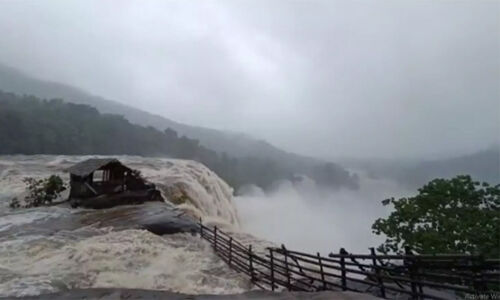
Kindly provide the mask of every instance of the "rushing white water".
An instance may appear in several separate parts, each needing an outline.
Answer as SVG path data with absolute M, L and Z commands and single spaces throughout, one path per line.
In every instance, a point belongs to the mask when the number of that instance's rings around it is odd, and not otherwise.
M 272 191 L 265 193 L 257 187 L 246 187 L 244 195 L 236 197 L 235 201 L 240 216 L 242 228 L 255 235 L 279 243 L 283 243 L 290 248 L 315 253 L 319 251 L 324 254 L 331 252 L 337 252 L 342 246 L 352 253 L 368 253 L 368 248 L 377 246 L 383 241 L 383 237 L 374 235 L 371 231 L 371 226 L 377 218 L 384 217 L 389 213 L 389 208 L 382 206 L 381 201 L 387 198 L 412 195 L 415 191 L 408 191 L 392 181 L 371 179 L 360 175 L 360 190 L 323 190 L 317 187 L 309 180 L 294 184 L 283 182 Z
M 22 295 L 77 288 L 102 287 L 115 287 L 169 290 L 179 292 L 195 294 L 204 293 L 214 293 L 218 294 L 243 292 L 250 288 L 246 279 L 233 271 L 222 261 L 216 257 L 209 244 L 197 237 L 186 234 L 178 234 L 161 237 L 142 230 L 107 231 L 94 229 L 91 237 L 85 237 L 85 233 L 68 232 L 49 237 L 37 236 L 24 236 L 21 240 L 13 239 L 5 240 L 0 243 L 0 273 L 3 279 L 0 283 L 0 292 L 5 295 Z
M 15 234 L 4 233 L 19 226 L 68 215 L 85 210 L 59 206 L 12 210 L 7 206 L 12 197 L 22 198 L 25 191 L 24 177 L 42 178 L 57 173 L 67 182 L 69 176 L 64 170 L 73 164 L 88 158 L 88 156 L 0 156 L 0 296 L 11 296 L 34 295 L 76 288 L 99 287 L 118 287 L 167 290 L 192 294 L 223 294 L 244 292 L 252 288 L 248 279 L 233 271 L 218 258 L 205 240 L 186 234 L 158 236 L 143 230 L 117 230 L 113 228 L 84 227 L 70 231 L 62 230 L 49 234 L 37 234 L 19 231 Z M 181 190 L 187 195 L 184 203 L 177 206 L 197 218 L 202 217 L 205 221 L 219 223 L 238 231 L 238 217 L 232 201 L 232 189 L 213 172 L 199 163 L 181 160 L 118 156 L 119 160 L 132 168 L 140 170 L 144 177 L 157 185 L 168 201 L 170 196 Z
M 221 223 L 227 223 L 233 226 L 238 226 L 238 216 L 232 200 L 233 189 L 213 172 L 202 164 L 194 161 L 173 159 L 148 158 L 133 156 L 114 156 L 129 167 L 139 170 L 144 177 L 151 182 L 155 183 L 168 201 L 170 196 L 180 192 L 186 193 L 185 202 L 177 207 L 196 217 Z M 39 155 L 35 156 L 5 156 L 0 158 L 0 203 L 4 206 L 8 203 L 4 200 L 14 197 L 22 198 L 26 188 L 22 180 L 26 177 L 42 178 L 55 174 L 61 176 L 67 183 L 70 177 L 64 170 L 77 162 L 90 158 L 90 156 L 56 156 Z
M 233 226 L 238 226 L 239 223 L 236 208 L 233 203 L 233 189 L 213 172 L 202 164 L 194 161 L 186 160 L 158 159 L 147 159 L 134 157 L 126 160 L 129 165 L 140 170 L 144 177 L 155 184 L 162 191 L 164 196 L 169 200 L 169 196 L 182 191 L 187 195 L 185 203 L 178 205 L 179 208 L 184 210 L 196 218 L 202 218 L 206 221 L 209 221 L 222 223 L 226 222 Z

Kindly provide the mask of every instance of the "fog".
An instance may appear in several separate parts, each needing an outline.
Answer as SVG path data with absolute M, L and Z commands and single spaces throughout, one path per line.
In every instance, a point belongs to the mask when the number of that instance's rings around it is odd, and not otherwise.
M 71 84 L 95 94 L 185 123 L 213 128 L 244 132 L 266 140 L 289 151 L 325 158 L 342 156 L 347 157 L 422 158 L 445 157 L 472 152 L 498 142 L 500 134 L 500 22 L 498 1 L 300 1 L 115 1 L 61 0 L 13 1 L 0 1 L 0 62 L 41 78 Z
M 361 175 L 361 188 L 355 191 L 343 189 L 335 191 L 320 190 L 309 181 L 293 185 L 289 182 L 282 182 L 272 191 L 266 194 L 257 188 L 246 189 L 243 195 L 236 197 L 235 201 L 243 229 L 258 236 L 278 244 L 283 243 L 290 249 L 306 251 L 313 253 L 318 251 L 323 254 L 338 251 L 342 247 L 352 253 L 367 253 L 369 247 L 376 247 L 384 241 L 384 237 L 375 235 L 371 231 L 371 226 L 377 218 L 388 216 L 390 207 L 384 207 L 380 202 L 386 198 L 408 196 L 414 195 L 416 191 L 408 190 L 389 180 L 377 180 Z

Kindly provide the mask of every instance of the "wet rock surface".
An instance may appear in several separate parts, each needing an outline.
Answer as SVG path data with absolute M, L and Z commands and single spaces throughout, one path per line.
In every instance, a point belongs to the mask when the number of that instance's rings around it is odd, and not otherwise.
M 279 293 L 260 291 L 254 291 L 240 294 L 220 295 L 189 295 L 176 293 L 165 291 L 140 290 L 134 289 L 76 289 L 68 291 L 50 294 L 46 294 L 33 297 L 24 297 L 15 299 L 35 299 L 58 300 L 95 299 L 104 300 L 127 299 L 157 299 L 180 300 L 227 300 L 231 299 L 240 300 L 265 299 L 276 300 L 283 300 L 287 299 L 296 300 L 352 300 L 357 299 L 361 300 L 380 299 L 367 294 L 362 294 L 351 292 L 332 292 L 328 291 L 307 293 L 308 292 L 283 292 Z
M 1 233 L 3 235 L 41 234 L 46 235 L 64 230 L 69 231 L 88 226 L 98 227 L 96 228 L 112 227 L 116 230 L 137 229 L 145 229 L 157 235 L 171 234 L 187 232 L 195 233 L 198 229 L 198 225 L 190 218 L 184 215 L 183 212 L 168 204 L 161 202 L 148 202 L 140 205 L 133 205 L 119 206 L 107 209 L 92 209 L 78 210 L 63 214 L 52 218 L 37 220 L 30 223 L 13 226 Z

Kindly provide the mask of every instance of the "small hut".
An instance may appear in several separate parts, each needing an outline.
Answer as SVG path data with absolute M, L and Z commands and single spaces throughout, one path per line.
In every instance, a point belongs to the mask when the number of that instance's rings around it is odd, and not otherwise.
M 160 193 L 156 190 L 154 185 L 145 181 L 138 172 L 124 165 L 116 159 L 112 158 L 104 158 L 100 159 L 89 159 L 76 164 L 67 170 L 70 174 L 70 200 L 73 206 L 82 206 L 96 208 L 103 208 L 123 204 L 141 203 L 150 200 L 162 200 Z

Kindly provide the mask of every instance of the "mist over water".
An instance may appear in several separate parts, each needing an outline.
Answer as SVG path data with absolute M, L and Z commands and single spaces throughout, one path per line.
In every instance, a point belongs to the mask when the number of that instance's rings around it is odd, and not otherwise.
M 403 187 L 392 181 L 369 178 L 361 174 L 360 179 L 360 189 L 355 191 L 343 189 L 335 191 L 321 190 L 312 183 L 306 180 L 299 183 L 283 182 L 278 185 L 271 191 L 266 193 L 256 187 L 248 188 L 242 195 L 235 198 L 242 227 L 246 231 L 265 239 L 284 244 L 290 249 L 326 254 L 337 251 L 343 246 L 348 252 L 367 253 L 369 247 L 376 247 L 382 242 L 384 238 L 371 233 L 371 226 L 376 219 L 389 214 L 390 208 L 382 206 L 381 201 L 387 198 L 413 195 L 415 192 Z

